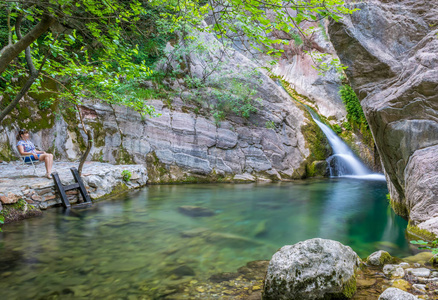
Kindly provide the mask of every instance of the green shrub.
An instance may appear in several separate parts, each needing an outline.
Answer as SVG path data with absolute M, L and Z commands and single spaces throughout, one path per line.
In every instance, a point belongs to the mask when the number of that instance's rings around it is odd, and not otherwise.
M 334 131 L 338 134 L 342 133 L 342 128 L 337 124 L 336 124 L 332 126 Z
M 123 170 L 121 174 L 124 181 L 127 182 L 131 179 L 132 173 L 128 170 Z
M 429 242 L 421 240 L 411 241 L 410 242 L 411 244 L 420 245 L 418 248 L 421 249 L 425 249 L 429 250 L 434 254 L 438 254 L 438 239 L 436 239 L 434 240 Z
M 342 126 L 347 130 L 349 131 L 352 130 L 352 127 L 350 123 L 348 122 L 343 122 Z
M 276 127 L 274 121 L 268 121 L 265 123 L 265 127 L 268 129 L 275 129 Z
M 344 85 L 340 90 L 340 94 L 341 98 L 345 105 L 347 112 L 347 120 L 351 123 L 355 123 L 359 125 L 362 124 L 367 124 L 367 122 L 358 98 L 352 88 L 348 85 Z

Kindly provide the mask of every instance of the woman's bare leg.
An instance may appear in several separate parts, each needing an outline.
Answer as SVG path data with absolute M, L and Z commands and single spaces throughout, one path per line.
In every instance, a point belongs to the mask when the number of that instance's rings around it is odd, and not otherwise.
M 50 170 L 52 170 L 53 164 L 53 154 L 49 154 L 50 162 Z M 51 174 L 51 171 L 50 172 Z
M 50 177 L 47 175 L 50 175 L 52 166 L 53 158 L 53 156 L 54 155 L 45 153 L 46 154 L 41 154 L 39 158 L 40 161 L 44 161 L 45 162 L 46 172 L 47 177 Z

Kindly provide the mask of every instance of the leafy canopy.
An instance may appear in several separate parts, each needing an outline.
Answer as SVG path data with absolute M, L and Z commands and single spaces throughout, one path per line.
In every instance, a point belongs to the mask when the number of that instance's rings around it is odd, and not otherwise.
M 301 27 L 304 22 L 313 22 L 329 16 L 337 20 L 344 14 L 351 14 L 354 10 L 345 6 L 343 0 L 313 0 L 299 1 L 253 0 L 120 0 L 0 0 L 2 28 L 7 28 L 7 34 L 0 35 L 0 40 L 3 54 L 20 40 L 15 31 L 20 24 L 24 35 L 32 30 L 47 16 L 55 20 L 56 25 L 34 39 L 30 46 L 30 54 L 36 69 L 40 70 L 40 75 L 32 86 L 30 91 L 34 93 L 51 93 L 52 99 L 59 98 L 67 99 L 74 104 L 80 104 L 83 97 L 94 97 L 111 103 L 125 105 L 133 108 L 142 114 L 154 114 L 153 108 L 147 105 L 133 93 L 119 94 L 117 89 L 128 82 L 137 82 L 151 75 L 149 55 L 145 54 L 145 48 L 152 50 L 157 48 L 149 42 L 160 35 L 166 35 L 167 39 L 179 36 L 186 31 L 187 27 L 215 33 L 219 39 L 241 40 L 243 45 L 247 45 L 271 55 L 281 55 L 281 45 L 289 42 L 275 37 L 272 33 L 278 31 L 295 34 L 296 30 L 304 34 Z M 6 70 L 0 74 L 0 85 L 6 102 L 19 92 L 20 86 L 15 80 L 29 76 L 29 67 L 23 51 L 8 63 Z M 50 81 L 57 82 L 58 92 L 46 88 Z M 153 32 L 152 28 L 159 28 L 159 33 Z M 192 38 L 183 34 L 182 38 Z

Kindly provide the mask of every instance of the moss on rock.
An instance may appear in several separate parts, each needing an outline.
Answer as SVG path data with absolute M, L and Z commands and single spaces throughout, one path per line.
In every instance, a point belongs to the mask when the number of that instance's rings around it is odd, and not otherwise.
M 399 215 L 403 217 L 409 217 L 409 210 L 407 206 L 404 203 L 395 201 L 391 199 L 389 194 L 387 194 L 387 199 L 389 202 L 391 207 L 397 215 Z
M 366 261 L 368 265 L 369 264 L 375 266 L 382 266 L 385 264 L 391 263 L 394 262 L 394 258 L 386 251 L 380 250 L 378 251 L 377 251 L 368 256 Z
M 301 126 L 301 131 L 305 139 L 306 147 L 310 150 L 310 154 L 307 160 L 306 172 L 308 177 L 314 176 L 314 170 L 311 165 L 314 161 L 319 161 L 327 159 L 331 154 L 331 150 L 330 146 L 326 137 L 320 128 L 314 122 L 310 122 Z M 309 118 L 311 118 L 309 113 Z
M 32 205 L 27 203 L 24 199 L 19 199 L 16 203 L 3 205 L 3 209 L 0 213 L 0 215 L 4 217 L 4 223 L 8 223 L 32 217 L 42 215 L 41 210 Z
M 354 275 L 344 284 L 343 288 L 342 295 L 349 299 L 353 297 L 356 292 L 357 288 L 356 283 L 356 275 Z M 341 296 L 340 298 L 342 298 Z
M 120 194 L 125 192 L 129 190 L 128 186 L 125 183 L 121 182 L 119 184 L 115 185 L 110 193 L 103 195 L 97 198 L 94 198 L 91 200 L 95 201 L 99 201 L 105 199 L 109 198 L 107 197 L 112 197 Z
M 125 149 L 124 149 L 122 145 L 120 148 L 113 153 L 116 160 L 116 164 L 134 164 L 134 161 L 130 153 Z
M 433 233 L 425 229 L 422 229 L 417 226 L 413 225 L 412 224 L 409 220 L 408 225 L 406 231 L 407 238 L 411 240 L 416 240 L 420 239 L 428 241 L 432 241 L 436 239 L 437 238 L 436 234 Z

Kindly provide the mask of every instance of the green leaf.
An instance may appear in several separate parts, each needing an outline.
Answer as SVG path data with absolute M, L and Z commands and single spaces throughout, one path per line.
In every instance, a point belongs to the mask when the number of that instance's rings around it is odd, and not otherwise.
M 422 240 L 418 240 L 416 241 L 410 241 L 411 244 L 426 245 L 429 243 L 427 242 Z

